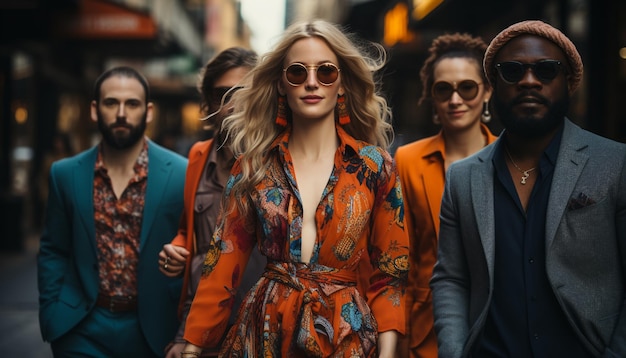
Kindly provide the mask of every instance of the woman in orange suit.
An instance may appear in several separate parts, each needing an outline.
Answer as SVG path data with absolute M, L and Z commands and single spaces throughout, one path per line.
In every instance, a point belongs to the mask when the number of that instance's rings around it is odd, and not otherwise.
M 165 245 L 159 255 L 159 266 L 162 273 L 170 277 L 184 274 L 183 287 L 179 309 L 181 324 L 173 342 L 166 349 L 166 358 L 179 358 L 185 343 L 183 336 L 187 316 L 201 275 L 202 265 L 212 238 L 223 191 L 234 161 L 233 152 L 224 144 L 225 140 L 220 130 L 223 118 L 231 111 L 228 100 L 244 76 L 256 65 L 257 57 L 253 51 L 243 48 L 235 47 L 222 51 L 205 65 L 198 88 L 201 95 L 201 108 L 206 115 L 207 125 L 206 129 L 215 133 L 214 139 L 198 142 L 192 146 L 189 156 L 184 193 L 184 210 L 177 235 L 170 244 Z M 257 250 L 253 254 L 235 299 L 236 307 L 247 291 L 256 281 L 266 261 Z M 214 357 L 217 352 L 206 351 L 203 356 Z
M 399 147 L 395 155 L 405 200 L 406 224 L 410 239 L 410 267 L 407 294 L 407 334 L 399 346 L 399 357 L 437 357 L 437 341 L 433 327 L 432 296 L 429 283 L 436 259 L 440 204 L 444 189 L 445 173 L 450 164 L 472 154 L 496 139 L 484 123 L 491 119 L 488 104 L 492 91 L 488 84 L 483 69 L 483 57 L 487 46 L 482 39 L 465 34 L 456 33 L 439 36 L 433 42 L 420 73 L 423 89 L 419 104 L 430 101 L 434 111 L 433 121 L 441 126 L 440 132 L 433 136 Z

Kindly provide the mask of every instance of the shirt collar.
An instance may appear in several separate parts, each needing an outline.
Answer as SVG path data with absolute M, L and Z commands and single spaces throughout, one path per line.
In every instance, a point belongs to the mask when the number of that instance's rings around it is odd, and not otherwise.
M 424 149 L 424 153 L 421 157 L 425 159 L 435 156 L 439 156 L 445 162 L 445 141 L 443 135 L 443 131 L 440 130 L 437 134 L 430 138 L 430 140 L 427 144 Z
M 144 139 L 142 148 L 133 167 L 136 177 L 142 178 L 147 176 L 148 166 L 148 142 Z M 96 160 L 94 169 L 96 173 L 102 173 L 106 174 L 107 172 L 103 159 L 103 144 L 99 143 L 97 158 Z
M 435 155 L 440 156 L 443 161 L 445 161 L 445 140 L 443 136 L 443 132 L 441 129 L 437 134 L 431 137 L 429 143 L 425 147 L 423 153 L 422 158 L 426 159 Z M 484 123 L 480 123 L 480 127 L 482 135 L 486 140 L 487 145 L 491 143 L 491 133 L 488 128 Z
M 220 145 L 219 144 L 215 138 L 214 141 L 210 147 L 209 152 L 207 159 L 207 163 L 211 163 L 216 164 L 217 162 L 217 150 Z
M 357 154 L 360 148 L 364 146 L 364 143 L 360 142 L 350 135 L 340 126 L 335 126 L 338 137 L 339 137 L 340 141 L 339 148 L 341 152 L 344 157 L 352 156 Z M 291 133 L 291 127 L 287 127 L 284 131 L 279 134 L 272 143 L 269 150 L 278 150 L 281 154 L 285 153 L 288 149 L 288 144 Z
M 564 128 L 562 124 L 544 151 L 540 159 L 540 163 L 543 162 L 544 158 L 547 159 L 552 166 L 555 166 L 557 159 Z M 504 140 L 499 140 L 494 155 L 494 160 L 503 163 L 505 166 L 504 149 Z

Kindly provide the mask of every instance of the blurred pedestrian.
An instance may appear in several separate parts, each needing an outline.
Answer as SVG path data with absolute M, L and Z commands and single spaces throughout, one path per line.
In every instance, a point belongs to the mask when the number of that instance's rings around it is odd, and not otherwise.
M 97 124 L 103 139 L 98 145 L 75 156 L 53 163 L 49 178 L 50 193 L 38 257 L 38 276 L 41 330 L 44 340 L 51 342 L 53 352 L 56 357 L 86 356 L 93 357 L 163 357 L 164 348 L 174 335 L 177 327 L 176 309 L 181 289 L 181 279 L 163 277 L 154 261 L 159 251 L 176 233 L 183 201 L 184 174 L 187 159 L 153 143 L 145 137 L 145 130 L 153 115 L 153 105 L 150 101 L 148 82 L 140 73 L 130 67 L 116 67 L 105 72 L 96 80 L 91 108 L 91 117 Z
M 603 138 L 582 129 L 566 118 L 570 97 L 580 84 L 584 67 L 576 47 L 561 31 L 541 21 L 524 21 L 507 27 L 492 40 L 485 54 L 484 69 L 493 89 L 494 112 L 505 128 L 499 139 L 468 159 L 452 164 L 449 169 L 442 202 L 438 260 L 435 266 L 432 281 L 435 323 L 440 357 L 626 357 L 625 265 L 626 253 L 626 145 Z
M 220 206 L 222 194 L 234 162 L 234 156 L 221 129 L 222 119 L 232 111 L 232 107 L 228 104 L 229 98 L 239 87 L 241 80 L 257 63 L 257 54 L 250 50 L 238 47 L 223 50 L 207 63 L 202 72 L 202 77 L 198 87 L 201 95 L 203 112 L 206 116 L 207 129 L 214 133 L 214 139 L 198 142 L 190 149 L 185 186 L 185 203 L 178 233 L 171 243 L 165 245 L 159 255 L 160 270 L 170 278 L 183 274 L 184 282 L 179 311 L 182 322 L 171 346 L 166 354 L 166 358 L 179 358 L 185 343 L 183 336 L 186 320 L 202 271 L 202 266 L 212 238 Z M 235 302 L 229 323 L 234 322 L 234 317 L 244 296 L 260 276 L 265 266 L 265 258 L 255 247 L 235 297 Z M 217 349 L 205 351 L 203 356 L 217 356 Z
M 390 113 L 385 100 L 377 94 L 373 72 L 381 68 L 385 54 L 381 46 L 372 44 L 372 57 L 360 51 L 341 28 L 324 21 L 296 22 L 286 30 L 277 44 L 249 74 L 242 89 L 233 95 L 234 113 L 225 119 L 224 128 L 237 158 L 225 191 L 225 199 L 214 240 L 207 254 L 200 283 L 186 323 L 185 338 L 189 343 L 181 357 L 196 357 L 202 347 L 212 347 L 218 344 L 226 327 L 234 294 L 253 247 L 257 245 L 268 261 L 262 277 L 246 296 L 235 322 L 222 346 L 220 356 L 279 357 L 373 357 L 393 357 L 398 334 L 404 333 L 405 319 L 403 296 L 407 270 L 408 238 L 403 228 L 403 204 L 400 184 L 392 159 L 386 150 L 390 125 L 387 120 Z M 357 270 L 360 260 L 371 261 L 373 269 L 367 299 L 357 289 Z
M 407 335 L 399 344 L 399 354 L 404 357 L 437 358 L 437 342 L 433 326 L 432 295 L 429 284 L 436 259 L 440 204 L 444 189 L 445 173 L 450 164 L 474 153 L 496 139 L 484 123 L 490 122 L 489 100 L 492 91 L 483 71 L 483 57 L 487 46 L 481 38 L 459 33 L 441 35 L 434 39 L 429 50 L 429 56 L 425 61 L 420 72 L 423 89 L 419 104 L 428 103 L 433 106 L 434 122 L 442 127 L 438 134 L 400 147 L 396 150 L 395 158 L 401 180 L 406 207 L 406 225 L 410 239 L 410 267 L 407 294 Z

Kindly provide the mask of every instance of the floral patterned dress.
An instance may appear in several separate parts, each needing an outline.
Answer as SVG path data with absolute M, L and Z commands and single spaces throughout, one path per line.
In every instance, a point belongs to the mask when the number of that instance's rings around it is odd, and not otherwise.
M 198 346 L 211 347 L 217 345 L 227 324 L 235 292 L 253 246 L 258 245 L 260 250 L 269 260 L 262 277 L 250 291 L 242 304 L 237 319 L 221 349 L 220 357 L 369 357 L 375 355 L 378 333 L 393 330 L 403 334 L 405 329 L 405 312 L 404 293 L 408 268 L 408 237 L 403 225 L 404 211 L 400 182 L 392 158 L 382 149 L 354 139 L 341 128 L 337 127 L 340 144 L 335 156 L 334 167 L 315 214 L 317 235 L 310 263 L 301 263 L 302 206 L 291 157 L 288 150 L 289 130 L 278 136 L 269 152 L 270 160 L 266 175 L 247 198 L 251 208 L 244 214 L 232 199 L 219 221 L 212 246 L 207 253 L 199 286 L 186 323 L 185 339 Z M 365 297 L 357 287 L 357 271 L 360 260 L 368 260 L 371 265 L 369 286 Z M 236 162 L 225 190 L 227 197 L 241 172 L 241 167 Z

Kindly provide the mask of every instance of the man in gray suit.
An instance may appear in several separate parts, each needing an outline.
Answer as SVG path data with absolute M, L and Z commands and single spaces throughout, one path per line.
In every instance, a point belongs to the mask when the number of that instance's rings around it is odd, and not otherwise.
M 626 315 L 625 311 L 626 259 L 626 145 L 600 137 L 580 128 L 566 118 L 570 97 L 579 85 L 583 70 L 582 61 L 573 43 L 557 29 L 541 21 L 526 21 L 510 26 L 495 37 L 487 50 L 484 68 L 494 90 L 494 109 L 506 129 L 498 140 L 473 156 L 450 166 L 442 202 L 438 259 L 432 278 L 435 326 L 441 357 L 626 357 Z

